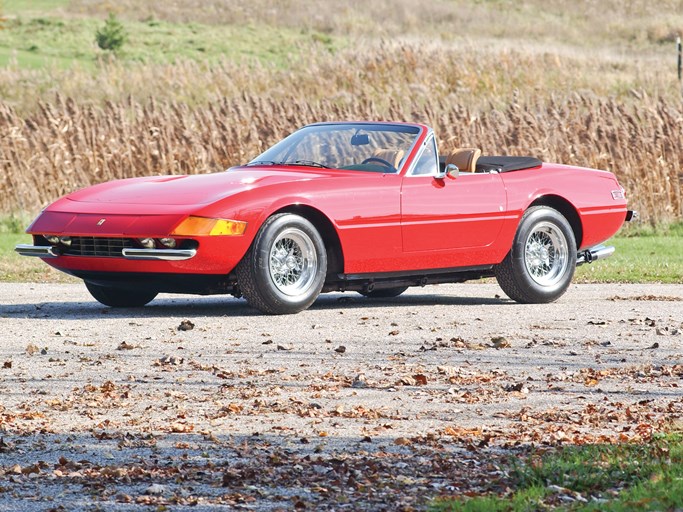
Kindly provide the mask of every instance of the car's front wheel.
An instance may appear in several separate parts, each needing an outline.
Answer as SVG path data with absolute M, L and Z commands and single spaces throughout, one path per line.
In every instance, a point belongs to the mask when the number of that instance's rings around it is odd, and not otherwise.
M 316 300 L 323 286 L 327 269 L 327 256 L 323 240 L 313 224 L 305 218 L 294 214 L 285 213 L 274 215 L 266 220 L 257 234 L 250 248 L 236 269 L 237 278 L 240 290 L 250 305 L 268 314 L 290 314 L 299 312 L 307 308 Z
M 158 292 L 150 290 L 146 290 L 124 289 L 99 285 L 86 281 L 85 285 L 91 295 L 99 302 L 107 306 L 114 307 L 140 307 L 145 305 L 153 300 L 157 296 Z
M 577 254 L 575 237 L 567 220 L 555 209 L 543 206 L 527 209 L 521 220 L 510 251 L 503 261 L 496 268 L 496 278 L 503 291 L 513 300 L 523 303 L 548 303 L 556 300 L 566 292 L 574 275 Z

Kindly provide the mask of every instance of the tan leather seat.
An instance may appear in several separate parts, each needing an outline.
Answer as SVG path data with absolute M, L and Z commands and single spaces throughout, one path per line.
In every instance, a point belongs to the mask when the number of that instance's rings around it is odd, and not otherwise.
M 477 160 L 478 160 L 482 153 L 480 149 L 476 148 L 459 148 L 447 156 L 445 165 L 454 164 L 457 166 L 460 171 L 469 172 L 475 172 Z
M 400 164 L 405 154 L 405 151 L 401 149 L 397 150 L 379 148 L 374 151 L 373 156 L 374 158 L 378 158 L 386 161 L 390 163 L 395 168 L 398 170 Z

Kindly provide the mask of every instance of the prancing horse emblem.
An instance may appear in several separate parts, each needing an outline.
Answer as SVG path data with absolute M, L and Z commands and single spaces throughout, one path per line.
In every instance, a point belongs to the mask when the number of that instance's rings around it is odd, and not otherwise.
M 100 226 L 104 224 L 106 220 L 107 219 L 103 218 L 98 221 L 97 226 Z

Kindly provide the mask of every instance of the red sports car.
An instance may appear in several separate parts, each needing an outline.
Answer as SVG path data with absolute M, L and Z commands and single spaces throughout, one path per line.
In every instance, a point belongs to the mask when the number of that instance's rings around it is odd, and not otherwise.
M 440 156 L 434 132 L 426 125 L 405 123 L 343 122 L 313 124 L 298 130 L 246 164 L 216 174 L 133 178 L 100 184 L 69 194 L 47 207 L 26 231 L 33 235 L 33 245 L 18 245 L 16 251 L 23 255 L 39 257 L 57 269 L 83 279 L 93 298 L 110 307 L 144 306 L 160 292 L 243 295 L 250 305 L 268 314 L 296 313 L 309 307 L 321 292 L 352 290 L 368 297 L 395 297 L 410 287 L 495 276 L 506 295 L 522 303 L 543 303 L 557 300 L 569 287 L 576 265 L 609 256 L 615 249 L 599 245 L 617 232 L 634 214 L 627 209 L 624 190 L 610 172 L 541 162 L 531 157 L 482 156 L 480 149 L 455 149 Z

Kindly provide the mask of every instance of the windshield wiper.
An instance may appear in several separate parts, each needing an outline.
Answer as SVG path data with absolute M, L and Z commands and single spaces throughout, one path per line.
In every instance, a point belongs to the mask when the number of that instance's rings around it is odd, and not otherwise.
M 263 160 L 259 160 L 257 161 L 252 161 L 245 164 L 246 166 L 259 165 L 277 165 L 280 163 L 279 162 Z
M 280 162 L 280 164 L 285 165 L 295 165 L 315 167 L 330 169 L 332 167 L 330 167 L 318 162 L 310 160 L 297 160 L 293 162 Z

